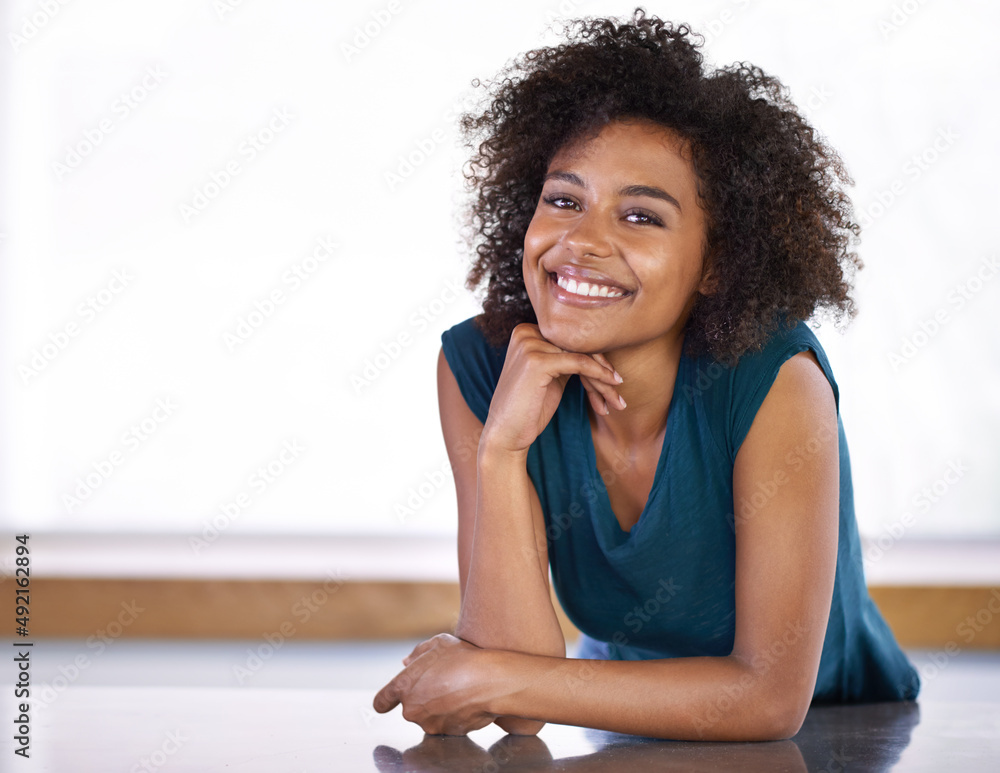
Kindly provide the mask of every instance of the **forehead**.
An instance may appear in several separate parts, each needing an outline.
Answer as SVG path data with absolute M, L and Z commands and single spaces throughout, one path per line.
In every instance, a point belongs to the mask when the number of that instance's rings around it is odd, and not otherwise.
M 549 165 L 549 172 L 560 170 L 565 171 L 586 168 L 594 175 L 627 178 L 628 183 L 638 182 L 661 183 L 671 180 L 674 184 L 690 188 L 692 194 L 696 187 L 696 177 L 691 157 L 690 143 L 672 130 L 659 124 L 642 120 L 616 120 L 605 125 L 597 131 L 569 141 L 556 152 Z

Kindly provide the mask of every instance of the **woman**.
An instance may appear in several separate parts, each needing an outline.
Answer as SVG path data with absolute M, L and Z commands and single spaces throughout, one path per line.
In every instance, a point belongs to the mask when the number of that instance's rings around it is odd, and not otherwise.
M 821 311 L 851 317 L 850 280 L 860 262 L 850 248 L 856 235 L 842 163 L 795 111 L 779 82 L 747 64 L 708 72 L 686 26 L 674 27 L 637 10 L 631 22 L 579 21 L 567 44 L 530 53 L 497 79 L 488 110 L 463 122 L 469 136 L 480 141 L 468 175 L 478 191 L 474 212 L 479 244 L 469 286 L 488 280 L 483 315 L 445 332 L 439 367 L 440 416 L 458 490 L 461 605 L 456 636 L 442 635 L 421 644 L 404 661 L 405 668 L 374 700 L 380 712 L 402 703 L 404 716 L 431 733 L 462 734 L 494 721 L 510 733 L 534 733 L 547 721 L 674 739 L 771 740 L 796 734 L 812 701 L 908 700 L 916 697 L 919 681 L 866 592 L 854 512 L 847 446 L 838 415 L 838 390 L 825 354 L 805 322 Z M 577 659 L 569 659 L 548 589 L 550 568 L 560 603 L 584 635 Z

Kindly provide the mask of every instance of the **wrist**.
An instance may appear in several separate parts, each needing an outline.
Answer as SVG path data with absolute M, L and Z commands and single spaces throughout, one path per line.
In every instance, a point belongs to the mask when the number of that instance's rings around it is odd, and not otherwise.
M 484 469 L 524 468 L 527 459 L 528 449 L 511 448 L 504 444 L 487 426 L 480 439 L 477 452 L 477 462 L 480 472 Z
M 520 675 L 516 666 L 516 657 L 519 653 L 496 649 L 483 649 L 482 654 L 482 663 L 490 689 L 484 697 L 484 709 L 488 713 L 500 716 L 516 716 L 516 695 L 521 691 Z
M 486 702 L 486 712 L 496 716 L 495 723 L 510 735 L 531 736 L 535 735 L 545 726 L 545 721 L 525 716 L 533 713 L 536 707 L 530 703 L 530 697 L 525 692 L 532 678 L 529 659 L 520 653 L 497 650 L 491 650 L 489 659 L 484 663 L 490 670 L 491 679 L 496 679 L 496 675 L 500 675 L 499 683 L 502 687 L 501 691 L 491 693 Z

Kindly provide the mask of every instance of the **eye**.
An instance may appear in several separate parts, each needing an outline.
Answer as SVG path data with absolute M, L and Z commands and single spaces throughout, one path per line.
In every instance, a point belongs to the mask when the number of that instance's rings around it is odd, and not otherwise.
M 642 225 L 650 225 L 662 227 L 664 224 L 662 219 L 651 212 L 644 210 L 634 209 L 626 212 L 625 217 L 629 222 Z
M 579 209 L 578 204 L 572 199 L 562 195 L 557 194 L 543 197 L 544 202 L 559 209 Z

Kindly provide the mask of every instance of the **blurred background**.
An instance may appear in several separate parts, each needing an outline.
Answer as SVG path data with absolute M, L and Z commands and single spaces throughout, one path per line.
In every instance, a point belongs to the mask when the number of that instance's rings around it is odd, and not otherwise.
M 192 0 L 163 3 L 92 0 L 86 3 L 16 0 L 2 4 L 0 58 L 0 532 L 0 567 L 12 574 L 14 534 L 30 534 L 34 574 L 49 593 L 36 630 L 54 636 L 117 635 L 243 637 L 271 635 L 289 621 L 300 638 L 418 636 L 454 614 L 455 495 L 438 424 L 434 372 L 440 332 L 477 312 L 476 299 L 462 287 L 470 253 L 460 237 L 465 197 L 457 116 L 479 103 L 473 79 L 490 79 L 516 54 L 557 41 L 560 18 L 630 14 L 633 3 L 515 0 L 502 4 L 399 0 L 352 3 Z M 995 239 L 1000 5 L 982 2 L 729 0 L 648 4 L 646 8 L 704 34 L 706 59 L 717 66 L 747 60 L 780 77 L 813 124 L 841 154 L 855 180 L 854 199 L 864 230 L 856 295 L 861 314 L 845 331 L 825 325 L 819 331 L 839 381 L 869 575 L 886 586 L 974 586 L 983 592 L 996 584 L 1000 535 L 1000 340 L 997 336 L 1000 254 Z M 258 605 L 227 627 L 217 612 L 252 597 Z M 951 618 L 938 633 L 910 644 L 940 647 L 957 635 Z M 434 623 L 404 623 L 414 609 L 440 608 Z M 992 614 L 978 635 L 974 646 L 998 640 Z M 971 615 L 984 608 L 982 592 L 965 600 Z M 914 596 L 879 603 L 910 608 Z
M 67 5 L 7 2 L 3 55 L 2 325 L 0 519 L 8 531 L 199 535 L 216 519 L 229 534 L 334 535 L 452 535 L 455 501 L 437 421 L 434 370 L 440 332 L 477 311 L 475 299 L 462 287 L 468 252 L 458 235 L 464 197 L 457 116 L 478 102 L 472 79 L 492 77 L 514 55 L 554 40 L 553 21 L 573 15 L 628 14 L 631 4 L 581 2 L 454 5 L 442 2 L 285 5 L 261 0 L 139 3 L 104 1 Z M 856 296 L 861 313 L 847 330 L 821 329 L 842 388 L 861 530 L 873 538 L 905 519 L 906 538 L 1000 537 L 1000 419 L 997 244 L 991 228 L 997 203 L 998 52 L 989 37 L 1000 8 L 986 3 L 848 2 L 810 4 L 748 1 L 653 3 L 648 10 L 690 24 L 706 36 L 705 56 L 716 65 L 748 60 L 779 76 L 819 131 L 840 151 L 857 183 L 853 194 L 864 231 Z

